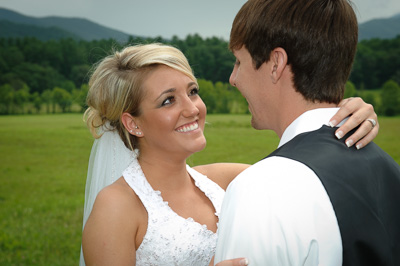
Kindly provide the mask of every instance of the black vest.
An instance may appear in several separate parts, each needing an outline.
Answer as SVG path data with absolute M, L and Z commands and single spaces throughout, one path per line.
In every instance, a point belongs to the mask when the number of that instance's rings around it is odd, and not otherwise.
M 334 137 L 335 128 L 324 126 L 320 129 L 312 132 L 300 134 L 268 156 L 281 156 L 298 161 L 306 165 L 315 172 L 323 184 L 332 203 L 339 225 L 343 248 L 343 265 L 358 265 L 362 266 L 369 265 L 373 266 L 388 265 L 400 266 L 400 166 L 386 153 L 375 144 L 371 143 L 362 149 L 349 148 L 344 144 L 345 137 L 340 141 Z

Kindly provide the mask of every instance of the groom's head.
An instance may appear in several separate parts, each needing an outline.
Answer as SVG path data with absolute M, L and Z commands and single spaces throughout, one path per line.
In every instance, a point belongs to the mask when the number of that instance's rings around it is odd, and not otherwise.
M 249 52 L 255 69 L 260 69 L 265 64 L 271 60 L 271 53 L 277 48 L 282 48 L 287 56 L 287 63 L 293 75 L 292 79 L 294 89 L 310 102 L 339 103 L 343 97 L 345 84 L 349 76 L 355 54 L 358 37 L 358 28 L 356 16 L 349 0 L 250 0 L 243 5 L 238 13 L 232 25 L 229 47 L 234 52 L 244 48 Z

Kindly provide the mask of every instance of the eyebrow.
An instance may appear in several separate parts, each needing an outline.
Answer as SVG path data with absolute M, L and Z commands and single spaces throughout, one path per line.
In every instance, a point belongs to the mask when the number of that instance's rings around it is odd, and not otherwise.
M 162 92 L 156 99 L 156 100 L 160 99 L 163 95 L 173 92 L 177 91 L 176 90 L 176 88 L 171 88 L 169 89 L 168 89 Z M 194 82 L 190 82 L 190 84 L 189 82 L 187 88 L 189 88 L 194 85 L 198 85 Z
M 176 91 L 176 89 L 175 88 L 171 88 L 169 89 L 168 89 L 162 92 L 156 99 L 157 100 L 161 98 L 164 94 L 166 94 Z

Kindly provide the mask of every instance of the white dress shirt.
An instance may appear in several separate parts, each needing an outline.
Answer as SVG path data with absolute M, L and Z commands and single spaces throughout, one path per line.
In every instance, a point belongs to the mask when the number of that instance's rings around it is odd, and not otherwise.
M 228 187 L 223 204 L 219 222 L 218 241 L 215 258 L 215 263 L 228 259 L 246 257 L 251 265 L 342 265 L 342 246 L 340 233 L 337 220 L 330 200 L 320 180 L 312 170 L 300 162 L 278 156 L 274 156 L 263 160 L 250 167 L 240 174 Z M 323 124 L 328 125 L 329 120 L 336 112 L 338 108 L 322 108 L 309 111 L 303 114 L 290 124 L 282 136 L 279 146 L 283 145 L 299 134 L 319 129 Z

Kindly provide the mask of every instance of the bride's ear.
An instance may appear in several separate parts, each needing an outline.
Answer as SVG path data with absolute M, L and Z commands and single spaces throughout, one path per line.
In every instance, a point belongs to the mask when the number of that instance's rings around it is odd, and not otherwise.
M 121 117 L 121 120 L 125 128 L 129 133 L 129 134 L 133 135 L 137 137 L 143 137 L 143 133 L 136 122 L 134 117 L 131 114 L 127 113 L 123 113 Z

